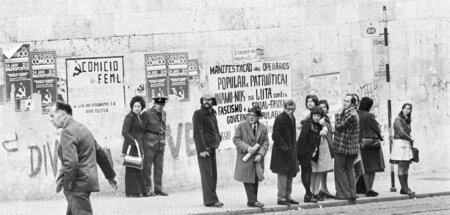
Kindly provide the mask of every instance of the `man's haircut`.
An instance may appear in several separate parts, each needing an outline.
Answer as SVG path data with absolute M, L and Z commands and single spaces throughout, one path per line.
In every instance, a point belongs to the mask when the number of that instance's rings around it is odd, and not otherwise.
M 65 112 L 66 114 L 71 115 L 72 115 L 72 110 L 71 106 L 67 103 L 63 102 L 58 102 L 60 101 L 56 102 L 56 110 L 60 110 Z

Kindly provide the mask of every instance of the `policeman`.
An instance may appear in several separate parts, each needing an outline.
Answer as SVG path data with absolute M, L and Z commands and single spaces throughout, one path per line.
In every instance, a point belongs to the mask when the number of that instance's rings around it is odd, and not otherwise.
M 141 114 L 144 121 L 144 126 L 145 132 L 144 137 L 145 153 L 144 160 L 145 162 L 144 171 L 146 182 L 150 192 L 149 195 L 155 195 L 168 196 L 168 194 L 162 191 L 162 180 L 165 144 L 166 118 L 166 112 L 162 109 L 164 109 L 167 98 L 159 96 L 153 98 L 154 104 L 152 108 L 146 110 Z M 154 194 L 151 192 L 152 182 L 151 173 L 152 165 L 153 167 Z

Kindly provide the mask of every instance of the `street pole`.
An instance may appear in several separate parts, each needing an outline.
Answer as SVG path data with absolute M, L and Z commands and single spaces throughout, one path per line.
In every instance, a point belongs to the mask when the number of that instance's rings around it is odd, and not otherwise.
M 392 116 L 391 101 L 391 96 L 390 75 L 389 55 L 388 36 L 387 22 L 388 22 L 387 10 L 386 6 L 383 6 L 383 19 L 382 19 L 384 30 L 384 34 L 383 32 L 386 54 L 386 65 L 385 63 L 386 69 L 386 79 L 388 90 L 387 108 L 388 112 L 388 120 L 389 142 L 389 155 L 391 154 L 392 150 L 393 141 L 392 128 L 392 124 L 391 120 Z M 396 192 L 395 181 L 395 172 L 394 165 L 390 163 L 391 175 L 391 186 L 390 191 L 392 192 Z

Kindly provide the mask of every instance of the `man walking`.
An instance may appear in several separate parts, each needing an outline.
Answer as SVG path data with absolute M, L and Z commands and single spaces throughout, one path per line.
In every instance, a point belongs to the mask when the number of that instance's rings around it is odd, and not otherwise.
M 357 103 L 356 98 L 351 94 L 347 94 L 344 99 L 342 113 L 337 115 L 335 125 L 335 133 L 333 146 L 335 155 L 335 163 L 334 168 L 336 191 L 336 198 L 341 199 L 346 199 L 353 203 L 356 201 L 356 191 L 355 174 L 354 163 L 359 151 L 359 117 L 356 109 Z
M 155 195 L 168 196 L 168 194 L 162 191 L 162 180 L 164 157 L 165 142 L 166 120 L 166 112 L 162 109 L 164 109 L 167 97 L 153 97 L 154 105 L 152 108 L 145 111 L 142 114 L 144 122 L 145 134 L 144 136 L 145 154 L 144 158 L 145 162 L 144 172 L 146 180 L 146 182 L 150 192 L 149 195 Z M 154 193 L 151 192 L 152 182 L 151 171 L 153 165 Z
M 67 214 L 92 214 L 92 209 L 90 201 L 90 192 L 99 192 L 99 187 L 97 169 L 97 161 L 111 185 L 116 186 L 115 174 L 107 158 L 106 154 L 97 143 L 89 130 L 83 125 L 75 121 L 72 117 L 72 109 L 70 105 L 65 103 L 57 102 L 50 110 L 50 121 L 57 129 L 62 128 L 60 145 L 58 149 L 58 155 L 62 165 L 59 171 L 57 179 L 57 186 L 56 191 L 59 192 L 64 188 L 64 194 L 67 200 L 68 204 Z
M 242 122 L 237 126 L 233 140 L 234 144 L 236 145 L 237 151 L 236 167 L 235 168 L 234 179 L 238 181 L 243 182 L 247 196 L 247 205 L 250 207 L 262 207 L 265 205 L 257 200 L 258 188 L 258 182 L 263 180 L 264 176 L 263 175 L 264 157 L 268 151 L 269 145 L 268 135 L 266 126 L 258 121 L 262 115 L 261 110 L 258 106 L 253 106 L 249 111 L 247 117 L 247 121 Z
M 292 191 L 292 184 L 293 176 L 294 178 L 299 170 L 297 162 L 297 152 L 295 144 L 296 142 L 296 127 L 295 118 L 293 114 L 295 110 L 295 104 L 292 99 L 284 102 L 284 112 L 278 115 L 275 120 L 273 128 L 272 139 L 274 140 L 270 168 L 273 173 L 277 174 L 278 194 L 277 203 L 281 205 L 299 204 L 300 203 L 290 198 Z
M 216 98 L 211 94 L 205 92 L 200 100 L 201 108 L 195 111 L 193 117 L 193 124 L 194 140 L 196 147 L 201 179 L 203 198 L 204 205 L 208 207 L 222 207 L 223 203 L 219 202 L 216 192 L 217 180 L 216 150 L 219 146 L 221 139 L 217 123 L 216 112 L 211 106 L 216 105 Z

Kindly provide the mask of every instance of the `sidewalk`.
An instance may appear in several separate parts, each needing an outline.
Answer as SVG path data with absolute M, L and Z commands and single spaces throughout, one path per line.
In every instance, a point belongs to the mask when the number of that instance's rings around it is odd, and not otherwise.
M 327 200 L 318 204 L 302 204 L 289 207 L 283 206 L 276 205 L 276 184 L 264 184 L 259 187 L 259 201 L 263 202 L 266 206 L 263 210 L 256 208 L 248 208 L 246 205 L 246 197 L 243 185 L 236 183 L 237 186 L 228 188 L 219 188 L 217 191 L 219 198 L 225 205 L 221 208 L 207 208 L 202 205 L 202 195 L 200 190 L 191 191 L 176 193 L 172 193 L 167 197 L 131 198 L 126 198 L 122 195 L 116 196 L 106 196 L 101 193 L 93 194 L 91 198 L 94 212 L 94 214 L 235 214 L 290 210 L 311 208 L 337 206 L 347 205 L 348 201 L 336 200 Z M 55 200 L 0 202 L 0 214 L 65 214 L 67 204 L 62 193 L 60 198 Z M 450 173 L 428 173 L 424 174 L 410 175 L 410 186 L 416 193 L 417 198 L 426 197 L 436 195 L 450 195 Z M 374 189 L 380 193 L 379 197 L 375 197 L 368 198 L 361 195 L 357 200 L 357 204 L 372 202 L 391 201 L 403 199 L 407 199 L 409 196 L 399 195 L 399 186 L 396 193 L 390 192 L 390 179 L 386 173 L 382 175 L 378 175 L 375 180 Z M 294 180 L 292 197 L 301 202 L 304 194 L 304 189 L 298 176 Z M 333 192 L 334 188 L 334 183 L 333 174 L 329 174 L 328 183 L 329 190 Z M 398 182 L 396 178 L 397 186 Z

